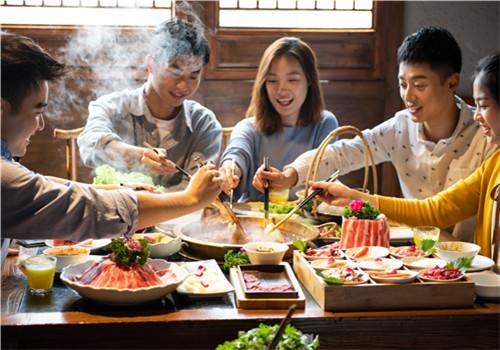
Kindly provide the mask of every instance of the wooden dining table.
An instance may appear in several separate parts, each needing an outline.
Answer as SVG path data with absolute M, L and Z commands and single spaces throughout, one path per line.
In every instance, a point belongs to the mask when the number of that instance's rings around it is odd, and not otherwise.
M 285 316 L 287 310 L 277 309 L 261 309 L 253 310 L 237 309 L 233 293 L 211 298 L 199 298 L 181 295 L 175 292 L 161 300 L 141 305 L 124 307 L 101 305 L 80 297 L 77 293 L 67 287 L 56 277 L 52 292 L 46 297 L 36 297 L 29 294 L 25 277 L 16 266 L 16 257 L 8 257 L 3 267 L 1 291 L 1 344 L 3 349 L 113 349 L 151 348 L 174 349 L 214 349 L 219 344 L 238 337 L 238 332 L 256 327 L 261 323 L 276 324 Z M 500 345 L 499 329 L 500 321 L 500 304 L 476 298 L 473 307 L 460 309 L 435 309 L 413 310 L 332 312 L 322 310 L 304 288 L 306 299 L 305 309 L 295 311 L 291 324 L 305 333 L 319 335 L 320 349 L 358 349 L 362 348 L 407 349 L 438 349 L 475 348 L 498 349 Z

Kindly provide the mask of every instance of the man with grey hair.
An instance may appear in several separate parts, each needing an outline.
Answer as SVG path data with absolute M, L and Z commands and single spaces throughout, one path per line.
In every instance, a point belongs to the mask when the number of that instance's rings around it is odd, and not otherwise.
M 184 188 L 189 180 L 176 170 L 176 164 L 192 173 L 197 167 L 196 157 L 216 162 L 220 152 L 222 139 L 222 129 L 213 112 L 195 101 L 188 100 L 196 91 L 199 86 L 203 66 L 208 63 L 210 54 L 207 40 L 204 35 L 202 24 L 195 21 L 192 23 L 179 18 L 173 18 L 157 26 L 153 34 L 146 60 L 148 79 L 144 85 L 134 90 L 126 90 L 105 95 L 90 103 L 88 120 L 85 128 L 78 140 L 80 154 L 85 164 L 94 167 L 104 164 L 108 164 L 122 171 L 139 170 L 153 176 L 155 183 L 163 185 L 170 191 Z

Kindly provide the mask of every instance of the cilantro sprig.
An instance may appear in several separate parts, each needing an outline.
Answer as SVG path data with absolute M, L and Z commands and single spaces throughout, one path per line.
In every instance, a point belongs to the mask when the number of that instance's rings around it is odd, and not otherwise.
M 136 263 L 142 265 L 146 262 L 150 255 L 148 247 L 149 242 L 146 239 L 120 238 L 118 239 L 112 239 L 112 240 L 109 246 L 112 252 L 114 259 L 118 264 L 126 266 Z
M 294 239 L 293 242 L 293 246 L 299 250 L 300 251 L 304 253 L 305 253 L 308 247 L 307 242 L 304 241 L 299 239 Z
M 425 239 L 421 241 L 420 244 L 419 248 L 423 251 L 427 253 L 428 252 L 432 252 L 437 244 L 438 242 L 435 240 L 429 239 Z
M 461 273 L 465 273 L 467 269 L 467 268 L 471 267 L 472 262 L 474 258 L 474 257 L 463 257 L 455 260 L 451 262 L 447 263 L 446 267 L 450 269 L 458 269 Z
M 322 278 L 327 284 L 339 285 L 343 285 L 345 281 L 342 278 L 330 277 L 325 276 L 321 271 L 316 271 L 316 274 Z

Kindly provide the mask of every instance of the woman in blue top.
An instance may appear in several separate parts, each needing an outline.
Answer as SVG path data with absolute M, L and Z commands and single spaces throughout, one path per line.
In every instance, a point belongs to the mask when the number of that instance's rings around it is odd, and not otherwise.
M 252 186 L 254 176 L 263 162 L 264 156 L 268 156 L 273 167 L 281 169 L 303 152 L 318 147 L 323 139 L 338 126 L 337 118 L 330 112 L 324 110 L 324 101 L 319 79 L 316 56 L 308 44 L 295 37 L 284 37 L 275 41 L 265 50 L 259 66 L 253 89 L 251 102 L 246 114 L 247 118 L 237 123 L 232 132 L 229 144 L 221 159 L 221 172 L 226 176 L 225 189 L 234 188 L 236 197 L 241 201 L 262 200 L 262 194 Z M 234 160 L 234 176 L 232 176 L 232 164 Z

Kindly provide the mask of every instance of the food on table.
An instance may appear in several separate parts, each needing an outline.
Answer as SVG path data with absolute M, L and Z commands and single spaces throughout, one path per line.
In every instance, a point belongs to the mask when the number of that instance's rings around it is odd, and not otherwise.
M 269 205 L 269 211 L 270 213 L 281 214 L 288 214 L 295 206 L 295 204 L 278 203 L 274 203 L 270 202 Z M 262 203 L 259 207 L 259 211 L 264 212 L 264 204 Z
M 441 281 L 450 280 L 455 280 L 463 277 L 465 275 L 457 268 L 442 267 L 436 266 L 432 268 L 424 271 L 420 273 L 420 277 L 427 279 L 434 280 L 443 280 Z
M 204 294 L 215 293 L 225 288 L 225 281 L 219 272 L 210 270 L 205 267 L 206 266 L 200 264 L 196 270 L 192 273 L 189 276 L 182 284 L 182 291 L 186 293 Z
M 337 268 L 333 268 L 322 271 L 323 276 L 327 278 L 333 278 L 342 280 L 346 283 L 358 283 L 366 281 L 366 274 L 363 273 L 353 268 L 349 267 L 339 267 Z
M 333 257 L 328 257 L 330 258 L 313 260 L 311 264 L 312 267 L 318 270 L 324 270 L 329 268 L 340 267 L 344 267 L 350 265 L 349 261 L 341 259 L 337 259 Z
M 435 266 L 443 267 L 447 264 L 444 260 L 435 258 L 415 257 L 406 257 L 402 259 L 402 262 L 407 266 L 414 269 L 426 269 L 431 268 Z
M 95 262 L 80 275 L 74 277 L 74 281 L 86 285 L 101 287 L 121 289 L 132 289 L 143 288 L 168 283 L 177 279 L 176 274 L 170 269 L 155 271 L 148 262 L 149 250 L 147 249 L 148 241 L 143 239 L 138 240 L 134 239 L 113 239 L 110 246 L 113 253 Z
M 371 277 L 382 278 L 410 278 L 412 275 L 412 273 L 398 270 L 391 270 L 389 271 L 369 271 L 368 273 Z
M 141 234 L 134 234 L 132 237 L 136 239 L 143 238 L 149 241 L 150 244 L 165 243 L 169 242 L 174 238 L 160 232 L 151 232 L 153 233 Z
M 356 252 L 351 255 L 351 257 L 356 259 L 359 258 L 365 257 L 368 253 L 369 251 L 369 247 L 365 246 L 364 246 Z
M 225 271 L 229 271 L 230 267 L 235 267 L 240 265 L 249 264 L 250 262 L 249 258 L 245 251 L 243 249 L 239 250 L 234 250 L 230 249 L 225 253 L 224 258 L 224 263 L 222 269 Z
M 341 229 L 337 223 L 328 223 L 319 226 L 319 234 L 321 238 L 340 238 L 341 236 Z
M 311 259 L 334 257 L 342 257 L 343 255 L 342 250 L 341 252 L 339 242 L 335 242 L 335 243 L 323 246 L 324 247 L 316 248 L 307 248 L 304 254 L 306 258 Z
M 112 167 L 108 165 L 101 165 L 95 169 L 95 175 L 93 179 L 93 184 L 128 184 L 137 185 L 141 184 L 146 185 L 144 189 L 148 191 L 150 186 L 156 190 L 161 192 L 165 192 L 165 188 L 161 186 L 154 184 L 152 177 L 138 172 L 122 173 L 117 171 Z
M 89 254 L 89 250 L 87 248 L 76 246 L 57 246 L 59 247 L 54 247 L 46 249 L 44 252 L 46 254 L 56 256 L 60 256 L 79 255 L 85 255 Z
M 404 257 L 413 256 L 417 257 L 421 256 L 425 256 L 430 255 L 421 249 L 414 245 L 409 245 L 411 246 L 393 247 L 391 249 L 391 254 L 398 257 Z
M 351 248 L 346 250 L 345 254 L 352 259 L 359 260 L 364 260 L 375 259 L 385 257 L 389 254 L 389 250 L 385 247 L 375 246 L 362 246 L 360 247 Z
M 261 323 L 258 328 L 255 328 L 248 331 L 239 331 L 237 340 L 227 341 L 222 344 L 217 346 L 216 350 L 259 349 L 267 349 L 278 330 L 279 325 L 270 326 Z M 285 350 L 313 350 L 319 348 L 319 341 L 318 336 L 314 337 L 305 335 L 299 330 L 289 324 L 288 324 L 285 329 L 280 340 L 277 345 L 276 349 Z
M 358 264 L 359 267 L 366 270 L 376 270 L 380 271 L 387 270 L 396 270 L 402 267 L 403 263 L 400 260 L 391 258 L 382 258 L 378 257 L 380 258 L 361 260 Z
M 261 272 L 257 271 L 242 271 L 242 274 L 246 290 L 254 292 L 280 292 L 295 291 L 294 287 L 289 281 L 285 282 L 279 279 L 278 283 L 269 283 L 269 281 L 266 281 L 261 278 Z
M 389 247 L 390 231 L 389 226 L 385 217 L 382 214 L 377 220 L 365 220 L 354 218 L 345 218 L 342 225 L 341 244 L 341 248 L 344 249 L 363 246 L 378 246 Z
M 78 244 L 78 242 L 69 240 L 54 239 L 52 244 L 55 246 L 71 245 Z

